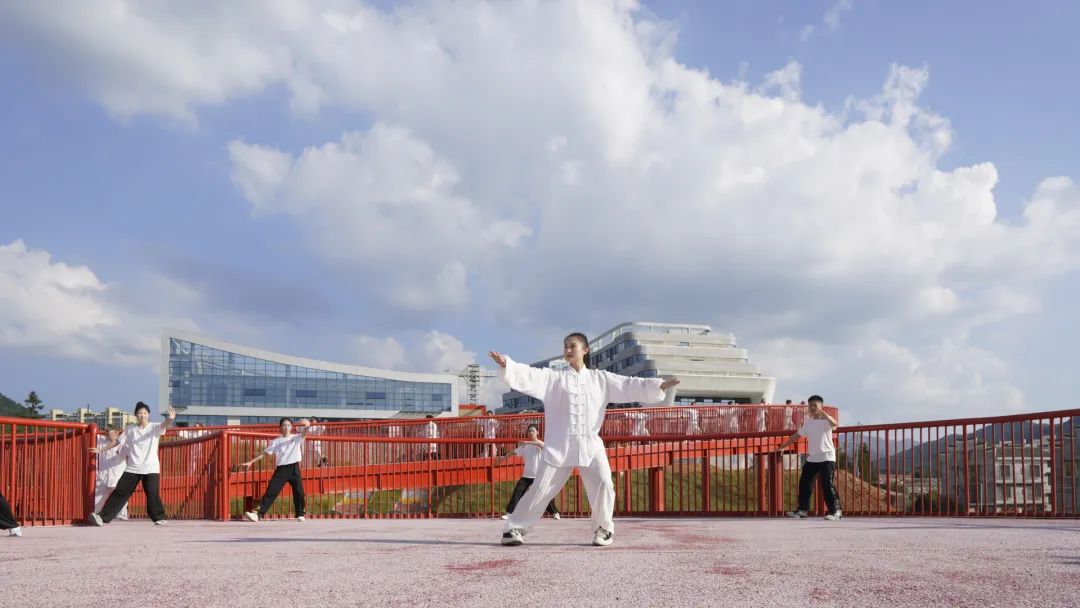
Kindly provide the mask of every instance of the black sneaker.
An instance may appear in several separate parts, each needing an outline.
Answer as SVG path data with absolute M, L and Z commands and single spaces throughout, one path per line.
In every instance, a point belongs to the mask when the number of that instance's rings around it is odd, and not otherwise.
M 786 516 L 790 518 L 805 519 L 808 517 L 807 511 L 797 510 L 796 511 L 786 512 Z

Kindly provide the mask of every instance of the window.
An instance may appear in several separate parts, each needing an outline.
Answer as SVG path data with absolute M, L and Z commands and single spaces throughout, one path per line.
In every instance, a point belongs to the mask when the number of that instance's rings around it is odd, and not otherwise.
M 266 390 L 259 388 L 245 388 L 243 393 L 245 397 L 266 397 Z
M 311 389 L 296 389 L 295 394 L 296 398 L 317 398 L 317 390 Z

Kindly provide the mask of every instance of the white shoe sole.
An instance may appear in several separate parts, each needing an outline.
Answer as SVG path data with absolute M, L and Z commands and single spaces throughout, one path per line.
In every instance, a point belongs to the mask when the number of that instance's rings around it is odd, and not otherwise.
M 254 522 L 258 522 L 259 520 L 258 515 L 254 513 L 250 512 L 245 512 L 243 515 L 244 518 L 250 521 Z

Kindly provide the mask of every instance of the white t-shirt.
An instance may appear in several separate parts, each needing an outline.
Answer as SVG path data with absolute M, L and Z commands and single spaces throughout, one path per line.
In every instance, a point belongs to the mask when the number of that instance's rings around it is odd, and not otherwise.
M 538 472 L 539 465 L 542 452 L 541 448 L 535 445 L 522 445 L 517 448 L 514 453 L 524 458 L 524 472 L 522 476 L 525 478 L 535 479 Z
M 808 452 L 807 461 L 817 463 L 836 460 L 835 448 L 832 439 L 832 427 L 829 420 L 806 417 L 797 434 L 807 438 Z
M 305 435 L 297 433 L 286 436 L 280 436 L 272 440 L 264 451 L 267 454 L 273 454 L 275 458 L 275 466 L 282 466 L 300 462 L 302 458 L 302 447 Z
M 119 444 L 126 453 L 126 471 L 135 474 L 160 474 L 160 466 L 158 451 L 159 439 L 166 429 L 159 423 L 149 423 L 145 428 L 141 428 L 137 425 L 133 425 L 126 428 L 119 438 Z

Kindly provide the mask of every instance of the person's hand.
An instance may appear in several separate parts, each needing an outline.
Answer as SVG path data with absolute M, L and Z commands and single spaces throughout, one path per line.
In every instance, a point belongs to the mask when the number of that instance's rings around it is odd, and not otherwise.
M 506 360 L 504 356 L 499 353 L 495 351 L 489 351 L 489 355 L 494 362 L 501 368 L 505 368 L 506 364 Z
M 95 454 L 100 454 L 101 452 L 98 448 L 94 447 L 96 448 L 89 448 L 88 451 Z
M 664 381 L 661 385 L 661 389 L 665 390 L 671 387 L 678 385 L 681 382 L 677 379 L 672 379 Z
M 171 405 L 169 405 L 167 411 L 167 418 L 170 420 L 174 420 L 176 416 L 176 412 L 175 408 Z
M 248 469 L 252 466 L 253 462 L 248 461 L 250 462 L 245 462 L 240 465 L 242 467 L 246 469 Z
M 312 422 L 308 419 L 304 419 L 300 421 L 300 424 L 305 427 L 310 427 Z

